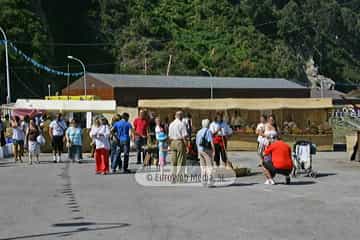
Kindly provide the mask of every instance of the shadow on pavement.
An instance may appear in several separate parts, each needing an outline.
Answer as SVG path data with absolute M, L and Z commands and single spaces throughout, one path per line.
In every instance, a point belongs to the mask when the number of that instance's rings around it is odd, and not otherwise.
M 112 172 L 108 174 L 109 176 L 114 175 L 129 175 L 136 174 L 136 171 L 134 170 L 129 170 L 129 172 L 118 171 L 114 173 Z
M 252 186 L 260 184 L 258 183 L 234 183 L 228 186 L 223 186 L 226 187 L 241 187 Z
M 0 167 L 18 167 L 16 166 L 18 165 L 13 162 L 0 162 Z
M 292 181 L 289 185 L 297 186 L 297 185 L 301 186 L 302 185 L 309 185 L 316 184 L 316 182 L 314 181 Z M 276 184 L 281 184 L 286 185 L 285 183 L 278 183 Z
M 95 160 L 89 159 L 85 160 L 82 160 L 80 164 L 90 164 L 95 163 Z
M 260 175 L 263 175 L 263 172 L 259 171 L 255 171 L 257 172 L 251 172 L 245 176 L 243 177 L 248 177 Z
M 316 178 L 320 178 L 325 177 L 334 176 L 338 174 L 336 173 L 317 173 Z
M 214 187 L 216 188 L 221 188 L 236 187 L 242 187 L 253 186 L 258 184 L 260 183 L 244 183 L 237 182 L 227 185 L 222 185 Z
M 114 229 L 118 229 L 131 226 L 129 225 L 131 224 L 123 223 L 104 223 L 84 222 L 75 222 L 71 223 L 62 223 L 54 224 L 51 226 L 56 227 L 80 227 L 80 228 L 73 230 L 66 231 L 62 231 L 47 233 L 43 233 L 28 235 L 15 236 L 13 237 L 0 238 L 0 240 L 7 240 L 28 239 L 44 237 L 57 236 L 61 237 L 62 236 L 70 236 L 77 233 L 87 232 L 102 231 L 110 230 Z M 88 228 L 88 226 L 95 226 L 95 228 Z M 101 227 L 96 227 L 96 226 L 100 226 Z

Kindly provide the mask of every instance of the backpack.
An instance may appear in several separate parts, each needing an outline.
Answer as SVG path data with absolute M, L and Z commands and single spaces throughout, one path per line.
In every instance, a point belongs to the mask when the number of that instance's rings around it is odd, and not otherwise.
M 202 137 L 200 141 L 200 144 L 199 145 L 205 149 L 210 149 L 212 148 L 211 143 L 212 142 L 209 142 L 206 138 L 207 134 L 209 130 L 210 129 L 207 129 Z

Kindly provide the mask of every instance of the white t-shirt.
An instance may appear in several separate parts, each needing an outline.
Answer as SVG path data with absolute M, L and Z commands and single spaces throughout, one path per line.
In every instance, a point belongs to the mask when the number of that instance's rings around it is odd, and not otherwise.
M 222 130 L 218 132 L 217 135 L 222 136 L 228 136 L 232 134 L 233 132 L 232 130 L 227 123 L 223 122 L 219 123 L 215 122 L 212 122 L 209 127 L 210 130 L 212 134 L 214 134 L 220 129 Z
M 157 134 L 161 132 L 161 127 L 160 126 L 156 126 L 155 129 L 155 133 Z
M 101 125 L 100 127 L 93 126 L 90 132 L 90 136 L 94 139 L 95 143 L 96 149 L 100 149 L 103 148 L 109 150 L 110 148 L 110 143 L 109 139 L 110 135 L 110 129 L 109 127 L 105 125 Z
M 160 126 L 156 126 L 155 128 L 155 132 L 156 140 L 158 135 L 161 131 L 161 127 Z
M 24 133 L 26 133 L 29 127 L 29 123 L 28 123 L 24 121 L 21 123 L 21 128 L 23 129 Z
M 24 140 L 25 138 L 25 133 L 21 127 L 15 127 L 17 128 L 13 128 L 13 134 L 12 139 L 17 140 Z
M 49 126 L 52 130 L 52 135 L 55 136 L 63 136 L 65 135 L 65 131 L 67 127 L 65 122 L 64 121 L 64 120 L 59 121 L 57 120 L 53 120 L 50 124 Z
M 265 131 L 265 124 L 263 123 L 259 123 L 256 128 L 256 132 L 264 133 Z M 257 139 L 260 144 L 262 142 L 264 137 L 260 134 L 258 134 L 258 138 Z
M 186 137 L 188 136 L 187 130 L 185 124 L 181 121 L 178 119 L 176 119 L 170 124 L 169 129 L 169 138 L 172 140 L 181 140 Z

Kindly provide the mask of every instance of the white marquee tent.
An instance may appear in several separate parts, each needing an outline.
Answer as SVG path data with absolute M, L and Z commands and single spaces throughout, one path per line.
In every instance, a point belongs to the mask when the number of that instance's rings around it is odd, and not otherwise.
M 116 101 L 112 100 L 53 100 L 29 99 L 18 99 L 13 107 L 14 110 L 19 109 L 29 109 L 49 111 L 72 112 L 86 112 L 105 113 L 116 112 Z

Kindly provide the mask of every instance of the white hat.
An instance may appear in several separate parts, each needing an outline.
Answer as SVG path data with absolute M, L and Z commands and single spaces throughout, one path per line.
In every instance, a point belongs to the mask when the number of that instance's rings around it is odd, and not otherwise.
M 268 139 L 272 140 L 277 139 L 278 135 L 277 132 L 273 131 L 271 131 L 267 136 Z

